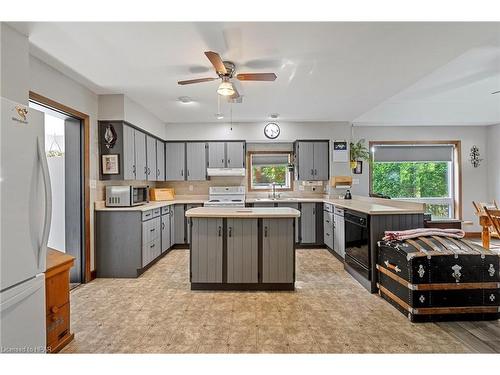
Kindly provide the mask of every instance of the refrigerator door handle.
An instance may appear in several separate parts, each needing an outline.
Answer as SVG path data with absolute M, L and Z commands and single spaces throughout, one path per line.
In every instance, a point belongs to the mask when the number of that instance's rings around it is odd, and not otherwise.
M 45 191 L 45 208 L 43 230 L 42 235 L 42 239 L 39 250 L 38 255 L 38 267 L 41 264 L 44 253 L 42 249 L 47 247 L 51 224 L 52 206 L 52 195 L 50 179 L 49 171 L 45 153 L 39 138 L 37 136 L 38 156 L 40 161 Z

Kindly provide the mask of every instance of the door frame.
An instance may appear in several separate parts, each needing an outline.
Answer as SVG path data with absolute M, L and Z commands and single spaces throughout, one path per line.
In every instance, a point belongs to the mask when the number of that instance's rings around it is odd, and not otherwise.
M 84 167 L 83 165 L 84 174 L 83 178 L 84 182 L 84 187 L 83 191 L 84 199 L 84 221 L 83 225 L 84 237 L 84 246 L 83 258 L 84 268 L 83 282 L 85 283 L 89 282 L 93 279 L 90 268 L 90 185 L 89 183 L 90 179 L 90 117 L 86 114 L 73 109 L 65 105 L 29 90 L 29 100 L 33 101 L 45 106 L 53 108 L 57 110 L 68 114 L 82 121 L 83 125 L 83 131 Z

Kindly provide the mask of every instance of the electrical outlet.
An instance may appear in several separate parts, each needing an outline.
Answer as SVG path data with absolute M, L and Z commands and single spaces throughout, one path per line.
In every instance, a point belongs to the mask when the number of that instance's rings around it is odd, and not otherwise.
M 359 179 L 352 179 L 352 184 L 355 185 L 359 185 Z
M 90 187 L 90 189 L 96 189 L 97 187 L 97 181 L 94 179 L 90 179 L 89 183 Z
M 299 191 L 304 191 L 304 186 L 303 185 L 299 185 Z
M 189 190 L 191 193 L 194 189 L 193 185 L 189 185 Z

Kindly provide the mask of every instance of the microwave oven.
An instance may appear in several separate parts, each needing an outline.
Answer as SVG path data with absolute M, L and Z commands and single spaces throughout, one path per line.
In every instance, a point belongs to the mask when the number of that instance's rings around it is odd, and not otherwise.
M 132 186 L 129 185 L 125 186 L 106 186 L 106 198 L 105 203 L 107 207 L 127 207 L 141 205 L 149 202 L 149 186 Z

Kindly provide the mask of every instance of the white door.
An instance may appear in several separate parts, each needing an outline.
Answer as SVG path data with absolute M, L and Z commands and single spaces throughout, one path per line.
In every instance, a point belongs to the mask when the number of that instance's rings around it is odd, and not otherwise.
M 51 196 L 50 181 L 45 153 L 44 136 L 44 117 L 43 113 L 2 98 L 1 103 L 1 120 L 0 133 L 1 145 L 0 194 L 2 215 L 1 226 L 1 255 L 0 290 L 4 290 L 14 285 L 29 279 L 46 270 L 46 247 L 50 228 L 51 208 Z
M 13 352 L 30 353 L 38 353 L 45 352 L 46 346 L 45 298 L 45 276 L 43 273 L 38 276 L 0 293 L 0 311 L 1 315 L 0 338 L 0 346 L 3 353 Z

